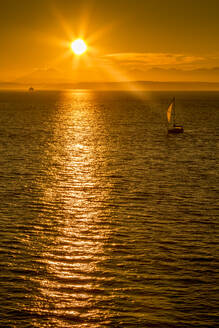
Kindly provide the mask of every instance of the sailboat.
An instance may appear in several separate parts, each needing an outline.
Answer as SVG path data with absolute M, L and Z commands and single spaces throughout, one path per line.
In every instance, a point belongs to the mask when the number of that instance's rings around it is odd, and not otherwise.
M 168 107 L 167 112 L 168 130 L 168 134 L 170 133 L 174 134 L 183 133 L 184 131 L 183 126 L 176 124 L 175 113 L 175 96 Z

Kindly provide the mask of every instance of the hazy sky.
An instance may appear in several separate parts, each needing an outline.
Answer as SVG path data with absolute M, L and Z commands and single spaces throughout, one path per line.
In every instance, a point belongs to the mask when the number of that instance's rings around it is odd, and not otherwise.
M 180 80 L 219 81 L 219 0 L 92 0 L 88 1 L 62 0 L 0 0 L 0 81 L 20 79 L 63 81 L 154 80 Z M 82 36 L 88 44 L 88 50 L 86 54 L 77 59 L 70 49 L 70 41 Z

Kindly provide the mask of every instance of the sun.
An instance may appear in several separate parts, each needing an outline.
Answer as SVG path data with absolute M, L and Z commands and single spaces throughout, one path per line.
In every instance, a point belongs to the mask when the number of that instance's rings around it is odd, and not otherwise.
M 87 50 L 87 46 L 85 42 L 81 39 L 77 39 L 71 43 L 71 48 L 73 52 L 77 55 L 81 55 Z

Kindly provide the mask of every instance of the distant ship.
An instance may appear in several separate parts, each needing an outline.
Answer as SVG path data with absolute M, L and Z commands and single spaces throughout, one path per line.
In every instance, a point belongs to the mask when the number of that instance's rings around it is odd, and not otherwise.
M 174 134 L 183 133 L 184 131 L 184 130 L 183 126 L 176 124 L 175 113 L 175 96 L 168 107 L 167 112 L 168 130 L 168 134 Z
M 33 92 L 34 90 L 33 86 L 32 88 L 31 86 L 29 89 L 29 92 Z

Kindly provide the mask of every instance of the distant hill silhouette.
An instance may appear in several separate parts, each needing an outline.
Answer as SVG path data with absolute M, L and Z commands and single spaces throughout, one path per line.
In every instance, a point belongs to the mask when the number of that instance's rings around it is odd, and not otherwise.
M 118 82 L 82 82 L 78 83 L 66 82 L 62 82 L 56 83 L 45 81 L 45 83 L 40 82 L 31 83 L 31 81 L 22 82 L 16 81 L 18 82 L 0 82 L 0 89 L 29 89 L 30 84 L 36 89 L 49 89 L 54 90 L 77 89 L 82 89 L 105 90 L 133 90 L 146 90 L 150 91 L 181 90 L 214 90 L 219 91 L 219 82 L 176 82 L 142 81 Z

